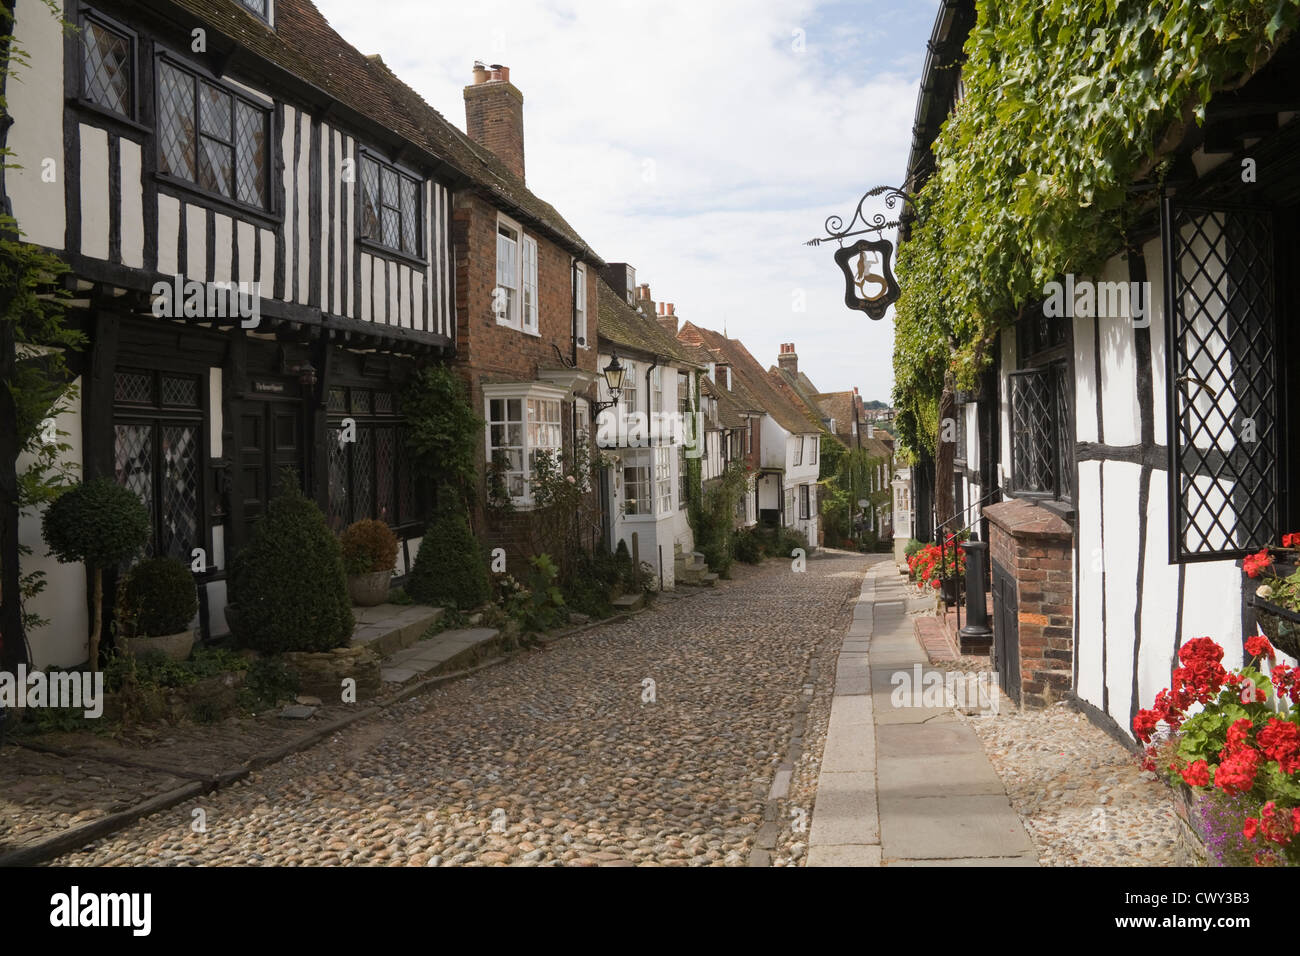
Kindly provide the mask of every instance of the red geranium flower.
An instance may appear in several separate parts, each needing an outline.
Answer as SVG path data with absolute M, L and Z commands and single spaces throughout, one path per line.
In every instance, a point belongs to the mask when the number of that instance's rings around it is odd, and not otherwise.
M 1288 548 L 1300 548 L 1300 533 L 1289 533 L 1282 536 L 1282 546 Z
M 1250 578 L 1254 578 L 1259 576 L 1262 571 L 1273 563 L 1273 558 L 1266 547 L 1255 554 L 1246 556 L 1243 560 L 1243 568 Z
M 1246 839 L 1253 841 L 1257 835 L 1259 822 L 1256 818 L 1250 817 L 1245 820 L 1242 832 Z
M 1252 658 L 1263 657 L 1267 657 L 1270 661 L 1274 660 L 1274 650 L 1271 644 L 1266 637 L 1258 635 L 1245 640 L 1245 650 Z
M 1267 758 L 1277 761 L 1281 772 L 1288 775 L 1300 771 L 1300 727 L 1288 721 L 1272 717 L 1256 737 L 1260 749 Z
M 1198 760 L 1179 770 L 1184 781 L 1190 786 L 1205 787 L 1210 786 L 1210 776 L 1207 762 L 1203 760 Z
M 1258 769 L 1259 753 L 1251 748 L 1245 747 L 1231 753 L 1225 751 L 1221 752 L 1221 760 L 1215 775 L 1215 782 L 1223 791 L 1230 793 L 1245 793 L 1253 787 Z

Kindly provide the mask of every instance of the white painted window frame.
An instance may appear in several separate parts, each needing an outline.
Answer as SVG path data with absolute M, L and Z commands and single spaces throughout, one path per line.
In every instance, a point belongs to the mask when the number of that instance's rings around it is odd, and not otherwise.
M 522 461 L 523 495 L 511 495 L 511 501 L 518 507 L 530 507 L 533 502 L 531 487 L 532 471 L 532 456 L 537 450 L 563 451 L 564 404 L 570 393 L 563 389 L 540 383 L 506 383 L 484 385 L 484 434 L 487 463 L 492 463 L 494 449 L 491 436 L 491 401 L 496 400 L 519 400 L 521 409 L 520 424 L 522 428 Z M 532 436 L 533 426 L 543 424 L 530 418 L 529 400 L 553 401 L 559 403 L 560 446 L 535 444 Z

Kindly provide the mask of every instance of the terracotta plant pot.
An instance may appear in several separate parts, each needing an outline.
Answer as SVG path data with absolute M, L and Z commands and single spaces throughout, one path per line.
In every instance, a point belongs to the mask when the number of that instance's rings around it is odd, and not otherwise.
M 122 651 L 138 656 L 156 652 L 161 653 L 170 660 L 181 661 L 188 659 L 193 648 L 195 637 L 194 629 L 191 629 L 169 635 L 151 636 L 121 637 L 118 642 Z
M 385 603 L 388 599 L 392 576 L 390 571 L 385 570 L 366 574 L 348 575 L 347 582 L 350 597 L 355 606 L 370 607 Z

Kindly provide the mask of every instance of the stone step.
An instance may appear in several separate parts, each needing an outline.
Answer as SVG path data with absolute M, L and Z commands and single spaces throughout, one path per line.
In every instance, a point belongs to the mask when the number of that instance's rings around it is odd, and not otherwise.
M 645 606 L 645 596 L 643 592 L 636 594 L 626 594 L 614 599 L 611 603 L 616 612 L 625 612 L 639 610 Z
M 678 584 L 690 587 L 705 587 L 710 588 L 715 587 L 720 575 L 715 573 L 706 571 L 691 578 L 679 578 L 677 581 Z
M 430 676 L 462 669 L 490 655 L 501 642 L 502 632 L 492 628 L 469 628 L 444 631 L 414 645 L 398 650 L 383 661 L 381 676 L 384 683 L 401 683 L 419 676 Z
M 419 605 L 402 605 L 385 604 L 367 608 L 354 608 L 355 627 L 351 647 L 368 646 L 380 657 L 386 657 L 398 651 L 415 645 L 425 633 L 442 618 L 444 612 L 442 608 Z

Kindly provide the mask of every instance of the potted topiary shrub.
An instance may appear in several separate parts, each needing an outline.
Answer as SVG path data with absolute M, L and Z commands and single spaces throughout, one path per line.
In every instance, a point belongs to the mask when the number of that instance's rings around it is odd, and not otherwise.
M 364 519 L 351 524 L 342 534 L 341 544 L 349 594 L 353 603 L 363 607 L 375 606 L 387 602 L 398 549 L 398 540 L 387 524 L 380 520 Z
M 339 540 L 329 529 L 318 506 L 303 495 L 291 471 L 281 478 L 280 491 L 254 526 L 250 540 L 231 561 L 226 618 L 238 643 L 265 653 L 292 651 L 325 651 L 346 646 L 351 638 L 354 625 Z
M 118 646 L 123 652 L 137 655 L 156 651 L 173 660 L 182 661 L 188 658 L 194 643 L 194 631 L 191 624 L 198 610 L 197 592 L 193 577 L 187 565 L 176 558 L 163 557 L 141 560 L 120 582 L 118 600 Z
M 144 505 L 133 492 L 110 479 L 101 477 L 85 482 L 66 492 L 50 505 L 42 520 L 42 534 L 52 554 L 62 563 L 84 562 L 92 580 L 93 623 L 89 641 L 89 661 L 92 671 L 97 671 L 103 614 L 103 572 L 134 557 L 148 542 L 150 531 L 150 516 Z

